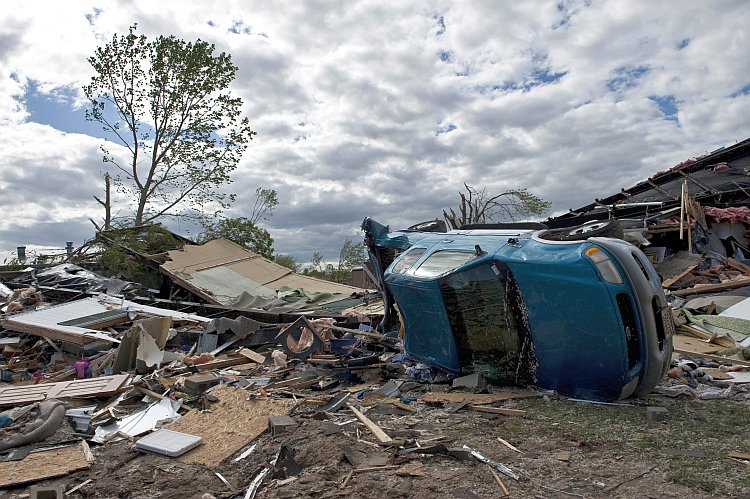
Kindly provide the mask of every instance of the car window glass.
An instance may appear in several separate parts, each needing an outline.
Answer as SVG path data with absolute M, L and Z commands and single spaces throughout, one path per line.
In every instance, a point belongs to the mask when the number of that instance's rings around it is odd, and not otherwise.
M 475 257 L 475 252 L 463 251 L 443 250 L 445 251 L 438 251 L 429 256 L 419 267 L 415 272 L 414 275 L 422 277 L 430 277 L 442 274 L 458 267 L 471 260 Z
M 399 261 L 394 266 L 391 272 L 394 273 L 403 273 L 407 271 L 422 255 L 426 250 L 425 248 L 413 248 L 403 255 Z

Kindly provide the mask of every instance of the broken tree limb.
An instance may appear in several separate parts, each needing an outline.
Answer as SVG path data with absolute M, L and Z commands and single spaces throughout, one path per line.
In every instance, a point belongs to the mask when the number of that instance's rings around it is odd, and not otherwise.
M 350 470 L 349 472 L 342 483 L 339 486 L 340 489 L 342 489 L 346 487 L 353 476 L 354 470 Z
M 381 443 L 385 444 L 389 444 L 393 443 L 392 438 L 385 433 L 380 427 L 368 418 L 363 413 L 358 410 L 351 404 L 347 404 L 348 407 L 357 418 L 361 422 L 362 422 L 379 441 Z

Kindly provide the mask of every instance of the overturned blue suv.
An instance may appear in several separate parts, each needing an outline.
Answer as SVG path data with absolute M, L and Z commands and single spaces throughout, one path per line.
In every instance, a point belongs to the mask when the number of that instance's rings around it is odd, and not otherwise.
M 557 240 L 539 224 L 472 225 L 445 232 L 428 232 L 413 229 L 395 231 L 367 217 L 362 224 L 373 275 L 387 305 L 382 327 L 394 327 L 399 321 L 404 329 L 404 351 L 412 358 L 455 374 L 479 372 L 496 384 L 534 385 L 572 397 L 592 400 L 611 401 L 648 394 L 665 374 L 671 359 L 674 324 L 658 275 L 642 251 L 621 239 L 583 236 L 578 240 Z

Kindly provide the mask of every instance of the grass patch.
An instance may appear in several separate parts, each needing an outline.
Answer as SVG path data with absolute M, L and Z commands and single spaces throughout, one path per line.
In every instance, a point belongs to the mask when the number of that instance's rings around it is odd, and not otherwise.
M 641 405 L 597 405 L 560 400 L 526 399 L 519 405 L 529 411 L 529 419 L 533 420 L 535 429 L 543 436 L 574 439 L 596 446 L 608 446 L 626 458 L 646 460 L 662 468 L 667 465 L 669 479 L 677 483 L 712 494 L 743 495 L 750 486 L 750 478 L 744 465 L 728 460 L 727 455 L 731 451 L 748 452 L 747 427 L 750 416 L 747 402 L 722 400 L 706 401 L 658 398 L 650 403 L 669 409 L 668 420 L 649 424 L 646 419 L 646 407 Z M 704 457 L 676 456 L 666 455 L 663 449 L 676 449 L 680 451 L 701 451 Z

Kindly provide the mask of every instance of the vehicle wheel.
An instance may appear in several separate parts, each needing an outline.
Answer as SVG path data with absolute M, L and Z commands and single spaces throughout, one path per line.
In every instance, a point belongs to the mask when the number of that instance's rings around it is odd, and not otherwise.
M 591 221 L 573 228 L 566 233 L 562 235 L 561 240 L 571 241 L 572 240 L 584 240 L 590 237 L 609 237 L 622 239 L 624 235 L 621 223 L 614 218 L 613 220 Z

